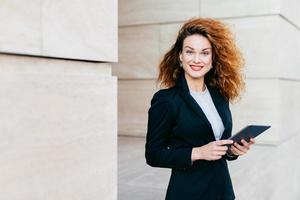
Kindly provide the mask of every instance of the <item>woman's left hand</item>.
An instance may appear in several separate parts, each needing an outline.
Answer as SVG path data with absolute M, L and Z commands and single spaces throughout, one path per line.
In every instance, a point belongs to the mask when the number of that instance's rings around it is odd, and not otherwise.
M 233 154 L 239 156 L 246 154 L 250 148 L 250 146 L 254 144 L 255 142 L 253 138 L 252 137 L 248 143 L 245 139 L 241 140 L 242 145 L 241 145 L 236 142 L 232 145 L 230 150 L 232 155 Z

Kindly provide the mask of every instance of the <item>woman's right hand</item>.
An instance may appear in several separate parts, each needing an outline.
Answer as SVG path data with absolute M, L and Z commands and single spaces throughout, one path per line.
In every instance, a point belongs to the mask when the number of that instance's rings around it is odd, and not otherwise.
M 197 160 L 209 160 L 209 161 L 221 159 L 222 156 L 225 155 L 228 149 L 228 147 L 224 145 L 229 144 L 233 144 L 233 140 L 217 140 L 219 141 L 214 141 L 200 147 L 194 147 L 192 150 L 192 160 L 193 162 Z

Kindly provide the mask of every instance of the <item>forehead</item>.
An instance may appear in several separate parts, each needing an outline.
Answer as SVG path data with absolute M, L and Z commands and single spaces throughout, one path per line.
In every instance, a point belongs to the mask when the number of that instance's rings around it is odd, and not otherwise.
M 205 48 L 211 48 L 211 45 L 209 41 L 206 37 L 203 36 L 198 34 L 193 34 L 195 35 L 188 36 L 184 39 L 183 44 L 183 48 L 188 47 L 190 47 L 194 49 L 198 49 L 201 50 Z

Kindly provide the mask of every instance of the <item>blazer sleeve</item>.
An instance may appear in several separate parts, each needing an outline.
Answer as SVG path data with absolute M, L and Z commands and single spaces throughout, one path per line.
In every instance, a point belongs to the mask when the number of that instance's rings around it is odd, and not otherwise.
M 226 151 L 228 152 L 222 157 L 224 158 L 228 161 L 232 161 L 238 159 L 239 156 L 235 155 L 233 155 L 230 151 Z M 232 122 L 232 117 L 231 112 L 229 106 L 229 101 L 224 99 L 224 100 L 226 103 L 226 105 L 225 103 L 226 107 L 228 110 L 229 115 L 227 116 L 231 119 L 229 120 Z M 228 139 L 232 134 L 232 124 L 231 122 L 230 126 L 228 130 L 227 129 L 228 133 L 225 135 L 228 135 Z
M 191 147 L 181 148 L 172 148 L 168 146 L 168 137 L 170 137 L 171 131 L 173 127 L 173 121 L 175 117 L 174 107 L 172 106 L 172 102 L 171 97 L 159 91 L 153 97 L 151 101 L 151 106 L 148 112 L 148 124 L 146 140 L 145 151 L 145 155 L 147 164 L 154 167 L 173 168 L 184 168 L 192 166 L 191 155 L 192 149 Z
M 223 156 L 226 160 L 231 161 L 235 160 L 240 156 L 234 155 L 232 155 L 227 153 Z

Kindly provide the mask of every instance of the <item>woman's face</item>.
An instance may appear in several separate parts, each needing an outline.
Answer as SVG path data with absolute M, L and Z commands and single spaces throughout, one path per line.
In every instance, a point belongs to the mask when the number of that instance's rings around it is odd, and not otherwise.
M 180 55 L 180 59 L 182 63 L 183 68 L 187 77 L 194 79 L 203 79 L 205 74 L 212 68 L 212 49 L 211 45 L 209 41 L 206 37 L 203 36 L 198 34 L 194 34 L 185 38 L 183 42 L 183 47 L 182 52 Z

